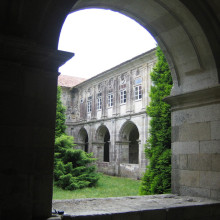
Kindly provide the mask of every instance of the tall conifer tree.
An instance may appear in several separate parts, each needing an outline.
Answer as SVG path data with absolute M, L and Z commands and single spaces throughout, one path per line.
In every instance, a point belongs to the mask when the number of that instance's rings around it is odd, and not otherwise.
M 150 126 L 150 136 L 147 142 L 145 150 L 146 156 L 150 162 L 150 163 L 142 179 L 142 182 L 140 190 L 140 194 L 144 195 L 169 193 L 171 188 L 171 120 L 170 105 L 169 105 L 163 101 L 163 98 L 169 95 L 172 87 L 172 80 L 170 71 L 166 60 L 164 55 L 159 47 L 157 47 L 156 54 L 158 60 L 151 74 L 152 85 L 151 87 L 150 96 L 151 100 L 150 104 L 147 108 L 147 114 L 151 117 Z
M 55 136 L 56 138 L 62 136 L 60 135 L 65 134 L 66 125 L 65 124 L 65 118 L 66 120 L 65 113 L 65 108 L 62 103 L 61 100 L 61 88 L 59 85 L 57 88 L 57 100 L 56 115 L 56 119 Z

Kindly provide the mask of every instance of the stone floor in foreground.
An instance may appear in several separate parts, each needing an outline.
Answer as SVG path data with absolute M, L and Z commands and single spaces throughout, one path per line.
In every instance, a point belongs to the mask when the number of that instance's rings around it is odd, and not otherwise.
M 122 213 L 137 212 L 149 210 L 168 210 L 172 208 L 189 207 L 201 206 L 205 205 L 207 207 L 216 207 L 220 208 L 220 201 L 211 200 L 203 198 L 195 197 L 183 196 L 179 196 L 171 194 L 167 194 L 163 195 L 141 196 L 122 197 L 108 198 L 101 198 L 66 200 L 53 200 L 53 208 L 57 210 L 64 210 L 64 215 L 73 217 L 80 216 L 109 215 L 117 213 Z

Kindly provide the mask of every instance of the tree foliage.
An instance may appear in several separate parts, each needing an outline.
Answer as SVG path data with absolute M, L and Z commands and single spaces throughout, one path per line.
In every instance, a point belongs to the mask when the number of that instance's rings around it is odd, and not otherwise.
M 96 171 L 96 165 L 91 165 L 96 159 L 92 157 L 92 153 L 87 153 L 82 150 L 74 149 L 74 138 L 70 136 L 64 134 L 56 138 L 55 143 L 55 159 L 54 176 L 55 184 L 60 187 L 67 190 L 73 190 L 82 188 L 87 187 L 95 186 L 99 178 L 99 176 Z
M 172 87 L 172 81 L 171 74 L 169 69 L 168 64 L 160 48 L 157 47 L 156 55 L 158 60 L 151 74 L 152 85 L 151 87 L 150 96 L 151 100 L 150 104 L 147 108 L 147 114 L 151 117 L 150 124 L 150 136 L 147 142 L 145 150 L 146 156 L 149 159 L 150 163 L 142 179 L 142 182 L 140 190 L 140 194 L 144 195 L 155 194 L 169 193 L 171 186 L 171 120 L 170 105 L 169 105 L 163 101 L 163 98 L 169 95 Z
M 96 171 L 96 167 L 93 163 L 96 159 L 92 157 L 92 153 L 87 153 L 82 150 L 78 149 L 74 149 L 75 144 L 74 143 L 74 138 L 65 134 L 66 125 L 65 124 L 65 108 L 62 104 L 61 99 L 61 89 L 62 88 L 58 87 L 57 98 L 56 122 L 55 137 L 55 147 L 54 170 L 54 181 L 55 185 L 67 190 L 73 190 L 82 188 L 86 187 L 95 186 L 99 178 L 99 176 Z
M 57 99 L 56 116 L 56 122 L 55 133 L 55 137 L 58 137 L 65 133 L 66 126 L 65 123 L 65 118 L 66 120 L 65 114 L 65 110 L 66 110 L 61 101 L 61 88 L 59 85 L 57 88 Z

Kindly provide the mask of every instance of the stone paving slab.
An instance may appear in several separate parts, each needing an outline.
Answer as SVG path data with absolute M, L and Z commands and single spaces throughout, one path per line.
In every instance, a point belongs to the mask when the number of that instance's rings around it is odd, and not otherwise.
M 193 206 L 210 205 L 220 205 L 220 201 L 217 201 L 203 198 L 195 197 L 183 196 L 179 196 L 171 194 L 167 194 L 163 195 L 141 196 L 124 197 L 104 198 L 81 199 L 65 200 L 53 200 L 53 208 L 57 210 L 63 210 L 65 215 L 74 217 L 75 216 L 101 215 L 106 214 L 122 213 L 135 212 L 149 210 L 154 210 L 176 208 Z

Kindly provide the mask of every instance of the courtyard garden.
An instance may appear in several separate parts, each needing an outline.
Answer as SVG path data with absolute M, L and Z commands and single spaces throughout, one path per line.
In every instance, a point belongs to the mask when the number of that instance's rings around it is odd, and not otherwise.
M 98 182 L 96 186 L 94 187 L 89 187 L 81 189 L 75 190 L 69 191 L 71 190 L 64 190 L 56 186 L 54 186 L 53 191 L 53 199 L 68 199 L 89 198 L 101 198 L 112 197 L 133 196 L 137 196 L 139 193 L 139 189 L 141 181 L 125 178 L 108 176 L 100 173 L 100 177 Z

